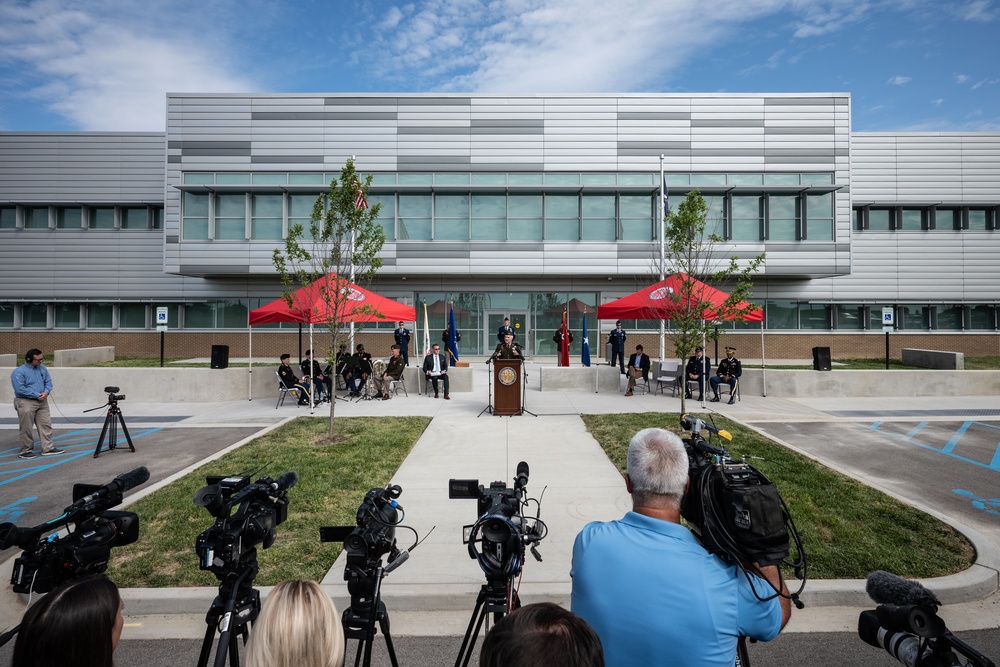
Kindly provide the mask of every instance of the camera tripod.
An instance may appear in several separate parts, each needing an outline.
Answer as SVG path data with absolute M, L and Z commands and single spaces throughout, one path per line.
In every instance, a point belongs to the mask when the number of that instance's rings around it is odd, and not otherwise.
M 354 663 L 355 667 L 370 667 L 372 646 L 376 631 L 376 621 L 384 636 L 388 653 L 392 667 L 398 666 L 390 631 L 389 617 L 384 604 L 381 600 L 381 583 L 385 573 L 381 560 L 379 558 L 372 574 L 367 574 L 368 568 L 356 568 L 352 573 L 347 586 L 351 594 L 351 605 L 344 612 L 342 618 L 345 639 L 359 639 Z
M 216 629 L 220 634 L 215 658 L 214 667 L 224 667 L 228 652 L 230 667 L 239 667 L 239 647 L 236 636 L 241 636 L 245 645 L 249 636 L 249 628 L 258 616 L 261 608 L 260 593 L 251 586 L 259 568 L 256 558 L 256 549 L 251 549 L 240 558 L 238 571 L 226 574 L 219 587 L 219 595 L 215 597 L 206 617 L 207 628 L 199 658 L 198 667 L 207 667 Z
M 476 604 L 461 646 L 460 653 L 456 660 L 455 667 L 468 667 L 476 642 L 488 614 L 493 614 L 492 621 L 494 625 L 502 619 L 509 612 L 507 590 L 513 590 L 513 578 L 498 579 L 494 577 L 487 577 L 487 583 L 482 585 L 477 598 Z M 515 591 L 511 608 L 516 609 L 520 607 L 520 600 Z
M 120 425 L 130 449 L 133 453 L 136 451 L 117 401 L 112 395 L 104 406 L 83 411 L 88 412 L 106 407 L 108 408 L 106 419 L 93 456 L 96 459 L 99 455 L 107 435 L 108 437 L 108 451 L 116 450 L 117 446 L 118 425 Z

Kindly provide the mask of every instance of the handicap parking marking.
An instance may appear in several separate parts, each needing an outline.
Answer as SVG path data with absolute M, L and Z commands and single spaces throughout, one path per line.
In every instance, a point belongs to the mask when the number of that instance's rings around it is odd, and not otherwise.
M 52 457 L 39 457 L 28 460 L 18 458 L 19 446 L 0 452 L 0 487 L 87 456 L 93 456 L 100 435 L 93 429 L 84 429 L 54 436 L 52 441 L 67 452 L 63 455 Z M 163 427 L 154 427 L 146 429 L 141 429 L 132 434 L 132 440 L 160 431 Z M 102 447 L 102 452 L 109 452 L 106 442 Z M 123 446 L 120 442 L 118 448 Z M 127 440 L 124 445 L 127 448 Z
M 943 445 L 935 445 L 920 441 L 916 438 L 928 423 L 924 421 L 920 422 L 905 434 L 894 433 L 881 429 L 887 422 L 877 421 L 869 424 L 855 422 L 854 425 L 890 438 L 920 447 L 927 450 L 937 452 L 958 460 L 995 471 L 1000 471 L 1000 439 L 996 442 L 990 462 L 986 463 L 972 459 L 955 453 L 955 448 L 968 433 L 969 429 L 974 426 L 1000 430 L 1000 424 L 974 421 L 965 421 L 959 425 L 949 439 Z
M 29 496 L 0 507 L 0 523 L 15 523 L 24 513 L 27 508 L 24 506 L 37 500 L 38 496 Z
M 953 489 L 952 492 L 958 495 L 964 496 L 972 499 L 972 504 L 975 508 L 996 516 L 1000 516 L 1000 498 L 993 498 L 987 499 L 981 498 L 969 491 L 961 489 Z

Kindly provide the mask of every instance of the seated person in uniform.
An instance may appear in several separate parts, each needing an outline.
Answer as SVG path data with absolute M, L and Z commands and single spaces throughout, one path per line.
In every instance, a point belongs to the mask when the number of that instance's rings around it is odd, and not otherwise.
M 403 357 L 401 354 L 401 346 L 397 344 L 391 345 L 391 356 L 387 364 L 385 372 L 381 376 L 373 375 L 372 380 L 374 384 L 376 394 L 375 395 L 376 399 L 380 397 L 384 400 L 389 400 L 391 397 L 388 391 L 390 381 L 398 381 L 402 375 L 406 365 Z
M 280 356 L 280 364 L 277 371 L 280 379 L 284 386 L 290 390 L 298 390 L 299 396 L 298 405 L 309 405 L 310 389 L 296 377 L 290 363 L 290 354 L 285 353 Z
M 351 373 L 351 377 L 347 381 L 351 396 L 356 396 L 360 395 L 362 389 L 370 374 L 372 369 L 371 360 L 371 355 L 365 351 L 364 345 L 360 343 L 356 345 L 356 352 L 349 358 L 348 367 Z
M 726 358 L 720 361 L 716 375 L 710 378 L 710 382 L 714 395 L 711 402 L 720 402 L 720 397 L 718 388 L 721 383 L 727 383 L 730 387 L 730 397 L 729 404 L 735 404 L 736 390 L 738 381 L 742 374 L 742 368 L 741 363 L 735 356 L 736 347 L 725 347 L 726 354 Z
M 685 392 L 685 398 L 692 398 L 691 392 L 688 386 L 688 382 L 697 382 L 699 391 L 698 402 L 703 400 L 705 384 L 708 370 L 711 368 L 711 359 L 704 356 L 702 347 L 698 346 L 695 350 L 695 355 L 690 357 L 685 369 L 685 373 L 683 385 Z
M 312 350 L 305 351 L 305 357 L 300 364 L 300 368 L 303 374 L 303 380 L 308 377 L 315 393 L 318 402 L 329 402 L 332 394 L 332 378 L 329 374 L 329 367 L 324 371 L 318 362 L 312 358 Z
M 340 345 L 335 359 L 336 367 L 335 371 L 343 379 L 345 387 L 349 387 L 348 381 L 351 376 L 351 372 L 349 366 L 349 362 L 351 358 L 351 354 L 347 350 L 347 345 L 342 343 Z

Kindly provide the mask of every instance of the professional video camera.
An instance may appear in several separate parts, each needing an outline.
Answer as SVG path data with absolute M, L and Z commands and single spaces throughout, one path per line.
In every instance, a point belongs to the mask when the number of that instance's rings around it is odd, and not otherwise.
M 105 486 L 76 483 L 73 488 L 73 504 L 66 508 L 62 515 L 33 528 L 19 528 L 11 523 L 0 524 L 0 550 L 16 546 L 25 551 L 15 561 L 11 582 L 16 593 L 47 592 L 64 583 L 85 575 L 105 572 L 107 568 L 111 548 L 133 543 L 138 539 L 139 519 L 135 513 L 108 510 L 122 502 L 124 492 L 149 480 L 149 471 L 144 466 L 127 473 L 123 473 Z M 45 537 L 45 533 L 65 526 L 68 530 L 71 523 L 73 527 L 66 535 L 53 534 Z
M 456 662 L 456 667 L 462 667 L 469 664 L 477 637 L 488 615 L 492 613 L 494 622 L 499 622 L 507 613 L 521 607 L 514 581 L 522 570 L 525 557 L 525 546 L 530 545 L 531 552 L 538 562 L 542 559 L 535 546 L 547 535 L 547 527 L 539 517 L 541 501 L 527 498 L 528 464 L 523 461 L 517 465 L 513 488 L 508 488 L 503 481 L 492 482 L 488 488 L 479 484 L 478 480 L 449 479 L 449 498 L 474 498 L 478 500 L 478 521 L 463 528 L 463 543 L 467 544 L 470 557 L 477 561 L 486 575 L 486 583 L 482 586 Z M 536 517 L 525 517 L 525 507 L 532 502 L 536 505 Z
M 690 488 L 682 500 L 681 513 L 706 549 L 729 562 L 738 564 L 742 569 L 754 571 L 760 566 L 785 564 L 793 567 L 795 575 L 804 582 L 791 598 L 799 607 L 798 595 L 804 585 L 806 576 L 806 557 L 798 534 L 777 488 L 764 474 L 744 460 L 733 459 L 725 448 L 711 442 L 712 434 L 721 439 L 732 440 L 731 434 L 690 415 L 681 415 L 681 426 L 692 434 L 683 440 L 689 459 Z M 789 563 L 790 537 L 795 546 L 796 559 Z M 709 441 L 702 436 L 702 432 L 709 432 Z
M 120 387 L 116 386 L 106 386 L 103 391 L 108 394 L 108 399 L 109 403 L 113 403 L 119 401 L 125 400 L 126 396 L 122 394 L 118 394 Z
M 524 508 L 531 500 L 526 497 L 526 486 L 529 474 L 528 464 L 522 461 L 518 464 L 513 487 L 509 489 L 503 481 L 493 481 L 488 488 L 479 484 L 478 480 L 449 479 L 449 499 L 474 498 L 478 500 L 478 521 L 463 528 L 463 543 L 468 545 L 470 557 L 476 560 L 489 578 L 494 577 L 507 578 L 517 576 L 523 567 L 525 546 L 530 545 L 531 552 L 538 561 L 542 560 L 535 545 L 547 535 L 547 527 L 538 517 L 524 517 Z M 477 544 L 482 548 L 477 551 Z
M 933 593 L 918 583 L 884 571 L 874 571 L 868 576 L 866 590 L 870 598 L 879 604 L 875 611 L 867 610 L 860 613 L 858 625 L 858 636 L 869 645 L 883 648 L 894 658 L 907 667 L 942 667 L 960 665 L 968 667 L 994 667 L 994 663 L 948 631 L 943 620 L 936 614 L 940 601 Z M 961 662 L 958 653 L 966 660 Z
M 265 476 L 250 484 L 251 475 L 221 476 L 206 476 L 207 485 L 194 494 L 194 504 L 204 507 L 216 519 L 215 524 L 197 537 L 195 546 L 200 569 L 211 571 L 220 581 L 219 591 L 206 616 L 207 627 L 197 667 L 206 667 L 216 629 L 220 634 L 214 667 L 223 667 L 229 654 L 233 665 L 239 665 L 237 636 L 242 636 L 244 646 L 249 636 L 248 625 L 255 621 L 261 608 L 259 591 L 253 588 L 253 582 L 259 570 L 256 545 L 262 544 L 265 549 L 271 547 L 276 537 L 275 528 L 287 519 L 288 492 L 298 481 L 297 473 L 290 470 L 275 479 Z
M 194 503 L 205 508 L 216 520 L 215 524 L 197 537 L 196 546 L 200 569 L 212 571 L 220 580 L 237 568 L 244 556 L 261 543 L 266 550 L 272 545 L 276 536 L 275 527 L 286 521 L 288 501 L 287 493 L 298 481 L 298 474 L 291 471 L 280 475 L 276 481 L 265 475 L 250 485 L 250 476 L 206 476 L 207 485 L 194 494 Z M 231 515 L 233 506 L 238 506 L 236 513 Z
M 382 578 L 404 563 L 415 545 L 401 551 L 396 546 L 395 532 L 406 514 L 396 499 L 403 493 L 399 485 L 388 485 L 385 489 L 375 488 L 368 491 L 357 512 L 356 526 L 324 527 L 320 529 L 321 542 L 343 541 L 347 560 L 344 575 L 351 598 L 351 604 L 343 613 L 342 622 L 346 639 L 359 639 L 355 664 L 371 665 L 371 651 L 377 622 L 385 637 L 391 665 L 397 665 L 389 628 L 388 614 L 380 596 Z M 382 557 L 388 554 L 387 566 L 382 568 Z

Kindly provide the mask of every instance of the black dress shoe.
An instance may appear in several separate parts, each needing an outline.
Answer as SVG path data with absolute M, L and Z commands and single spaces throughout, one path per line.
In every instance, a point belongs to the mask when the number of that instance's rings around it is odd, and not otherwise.
M 729 405 L 733 405 L 735 402 L 735 397 L 731 397 L 729 401 L 728 402 Z
M 710 400 L 710 402 L 720 402 L 720 399 L 717 395 Z
M 687 399 L 691 399 L 692 398 L 692 394 L 690 392 L 686 392 L 685 394 L 685 398 Z
M 699 395 L 699 398 L 698 396 L 697 401 L 701 402 L 705 399 L 703 399 L 703 395 Z

